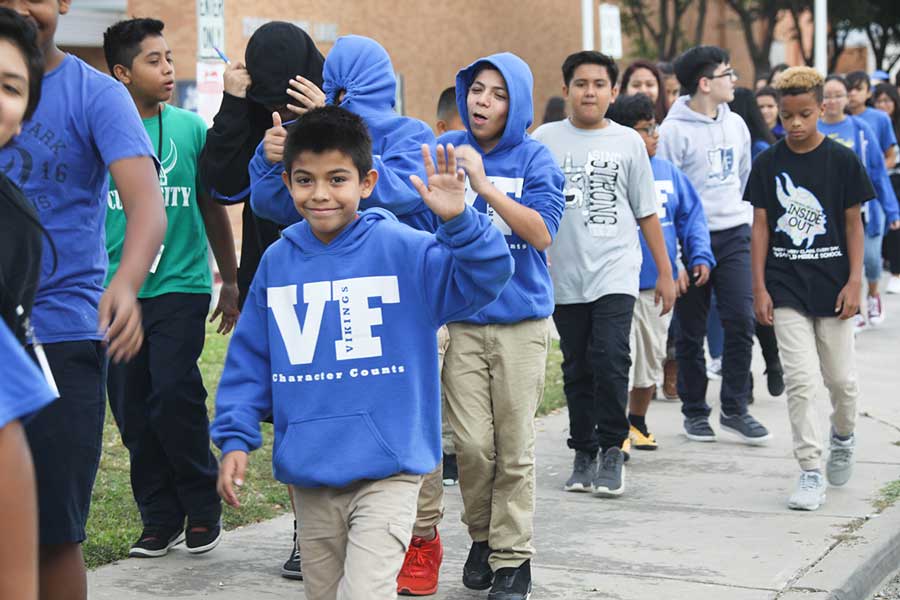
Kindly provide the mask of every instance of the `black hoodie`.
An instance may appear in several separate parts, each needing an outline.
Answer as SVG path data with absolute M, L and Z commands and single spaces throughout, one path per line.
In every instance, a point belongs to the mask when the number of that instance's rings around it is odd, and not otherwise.
M 321 87 L 324 59 L 312 40 L 303 30 L 290 23 L 276 21 L 265 24 L 256 31 L 249 41 L 245 54 L 245 62 L 252 81 L 246 98 L 239 98 L 225 93 L 212 127 L 207 134 L 206 144 L 199 159 L 199 176 L 204 187 L 217 202 L 224 204 L 244 203 L 241 257 L 237 276 L 242 304 L 263 252 L 279 235 L 278 225 L 254 216 L 249 203 L 249 181 L 248 165 L 266 130 L 272 127 L 272 108 L 292 102 L 285 91 L 291 78 L 299 74 Z

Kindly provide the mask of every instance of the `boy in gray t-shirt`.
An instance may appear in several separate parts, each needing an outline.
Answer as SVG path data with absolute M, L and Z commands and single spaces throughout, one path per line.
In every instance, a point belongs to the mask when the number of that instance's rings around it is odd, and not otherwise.
M 566 491 L 592 492 L 601 496 L 618 496 L 624 492 L 624 462 L 628 455 L 629 424 L 626 414 L 630 360 L 629 336 L 635 300 L 638 294 L 642 252 L 636 228 L 642 228 L 660 275 L 656 285 L 656 299 L 662 314 L 669 312 L 675 300 L 675 287 L 658 216 L 653 176 L 644 144 L 637 132 L 605 119 L 606 110 L 615 96 L 618 68 L 612 59 L 598 52 L 584 51 L 569 56 L 563 64 L 564 92 L 571 107 L 570 119 L 541 126 L 533 135 L 550 149 L 566 175 L 566 210 L 556 239 L 548 251 L 555 296 L 554 318 L 564 359 L 562 367 L 570 421 L 569 447 L 576 451 L 573 474 L 565 484 Z M 603 452 L 598 466 L 597 452 Z

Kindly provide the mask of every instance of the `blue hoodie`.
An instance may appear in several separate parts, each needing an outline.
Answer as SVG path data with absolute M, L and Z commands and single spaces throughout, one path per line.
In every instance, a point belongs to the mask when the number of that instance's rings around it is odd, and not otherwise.
M 212 440 L 225 453 L 236 450 L 249 451 L 262 445 L 259 421 L 269 413 L 274 417 L 273 471 L 279 481 L 304 487 L 341 487 L 360 479 L 382 479 L 397 473 L 425 474 L 434 469 L 441 457 L 441 416 L 436 331 L 445 322 L 468 317 L 496 298 L 512 274 L 513 264 L 504 240 L 486 217 L 467 207 L 461 215 L 441 225 L 433 235 L 401 225 L 393 214 L 378 208 L 365 211 L 327 246 L 317 239 L 305 221 L 292 226 L 264 253 L 230 344 L 216 400 L 216 416 L 211 428 Z
M 821 120 L 817 123 L 820 132 L 854 150 L 865 168 L 874 188 L 878 202 L 867 202 L 863 207 L 863 213 L 866 218 L 866 236 L 871 237 L 879 237 L 885 233 L 886 226 L 900 218 L 900 207 L 889 178 L 884 162 L 884 158 L 874 132 L 867 123 L 858 117 L 848 115 L 840 123 L 828 124 Z
M 371 196 L 361 202 L 361 209 L 380 207 L 392 212 L 404 223 L 416 229 L 431 232 L 436 230 L 439 220 L 422 201 L 410 182 L 409 176 L 415 174 L 426 180 L 420 147 L 424 144 L 434 147 L 435 139 L 431 129 L 421 121 L 395 113 L 396 80 L 390 59 L 385 49 L 374 40 L 360 36 L 350 35 L 339 38 L 326 58 L 323 75 L 327 104 L 335 104 L 340 91 L 346 92 L 340 106 L 362 117 L 372 138 L 373 154 L 373 167 L 378 173 L 378 180 Z M 249 166 L 251 185 L 251 206 L 258 216 L 283 225 L 293 224 L 302 220 L 282 179 L 283 165 L 268 162 L 261 142 Z
M 530 137 L 526 131 L 533 119 L 533 77 L 528 65 L 513 53 L 500 53 L 480 59 L 460 71 L 456 79 L 456 96 L 459 113 L 466 130 L 446 132 L 438 141 L 443 144 L 471 145 L 482 155 L 485 173 L 494 185 L 507 192 L 518 202 L 536 211 L 542 216 L 551 238 L 555 238 L 565 206 L 563 193 L 564 177 L 553 156 L 544 145 Z M 512 279 L 496 301 L 465 321 L 478 324 L 509 323 L 548 317 L 554 309 L 553 287 L 547 266 L 546 254 L 534 248 L 513 232 L 497 213 L 489 209 L 485 201 L 469 189 L 467 199 L 480 212 L 489 214 L 496 225 L 505 235 L 515 262 L 515 272 Z M 491 66 L 501 73 L 508 87 L 509 105 L 507 121 L 500 141 L 490 152 L 484 153 L 471 131 L 468 115 L 467 98 L 469 88 L 481 66 Z
M 650 161 L 660 208 L 659 217 L 674 278 L 678 276 L 677 258 L 679 241 L 686 264 L 691 268 L 701 265 L 705 265 L 712 269 L 716 263 L 711 249 L 709 232 L 702 203 L 693 186 L 684 174 L 670 162 L 661 158 L 651 157 Z M 654 289 L 659 274 L 644 235 L 638 230 L 642 253 L 642 262 L 640 274 L 640 290 Z

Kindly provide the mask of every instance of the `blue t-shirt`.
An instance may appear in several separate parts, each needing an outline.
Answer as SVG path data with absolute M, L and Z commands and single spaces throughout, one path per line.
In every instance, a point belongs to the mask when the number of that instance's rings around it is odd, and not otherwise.
M 873 131 L 882 154 L 886 152 L 893 146 L 897 144 L 897 141 L 890 118 L 885 112 L 867 106 L 864 111 L 856 116 L 866 122 Z
M 44 407 L 56 398 L 34 361 L 25 352 L 4 322 L 0 320 L 0 428 L 4 427 L 11 421 L 25 417 Z
M 32 321 L 37 339 L 45 343 L 100 338 L 97 310 L 107 267 L 104 230 L 109 166 L 120 159 L 143 156 L 154 157 L 154 152 L 135 106 L 123 85 L 68 54 L 58 68 L 44 75 L 41 101 L 31 119 L 22 125 L 22 132 L 0 151 L 0 167 L 34 205 L 58 252 L 59 262 L 52 275 L 53 255 L 45 240 L 40 281 L 33 308 Z

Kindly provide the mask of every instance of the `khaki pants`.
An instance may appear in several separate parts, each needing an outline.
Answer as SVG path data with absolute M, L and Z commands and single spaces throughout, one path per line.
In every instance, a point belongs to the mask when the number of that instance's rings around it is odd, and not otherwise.
M 662 379 L 663 362 L 666 358 L 666 346 L 668 331 L 673 312 L 661 316 L 662 305 L 655 305 L 655 290 L 641 290 L 635 303 L 630 342 L 632 360 L 631 377 L 631 388 L 649 388 L 659 383 Z
M 812 318 L 790 308 L 777 308 L 774 312 L 774 324 L 784 372 L 788 407 L 793 436 L 794 454 L 803 470 L 820 469 L 823 450 L 819 433 L 820 425 L 815 404 L 815 395 L 818 388 L 820 372 L 830 396 L 832 406 L 831 427 L 838 435 L 845 436 L 854 433 L 859 393 L 855 368 L 855 355 L 852 319 L 843 321 L 835 317 Z
M 535 479 L 534 445 L 535 441 L 534 416 L 543 395 L 547 353 L 549 345 L 549 328 L 546 318 L 511 324 L 479 325 L 453 322 L 449 326 L 452 342 L 446 356 L 443 377 L 459 467 L 460 489 L 464 506 L 463 520 L 473 541 L 487 541 L 493 550 L 490 560 L 491 568 L 517 567 L 533 556 L 533 526 Z
M 418 500 L 418 507 L 413 535 L 428 538 L 443 518 L 443 492 L 442 463 L 439 462 L 435 470 L 424 476 Z M 441 394 L 442 400 L 442 449 L 445 454 L 454 454 L 452 439 L 452 430 L 449 425 L 445 395 L 442 388 Z M 449 334 L 446 326 L 442 326 L 438 331 L 438 346 L 439 372 L 443 370 L 444 358 L 450 341 Z
M 356 482 L 343 488 L 302 488 L 291 486 L 299 529 L 299 540 L 303 563 L 305 597 L 310 600 L 389 600 L 397 597 L 397 580 L 411 536 L 421 476 L 398 474 L 382 480 Z

